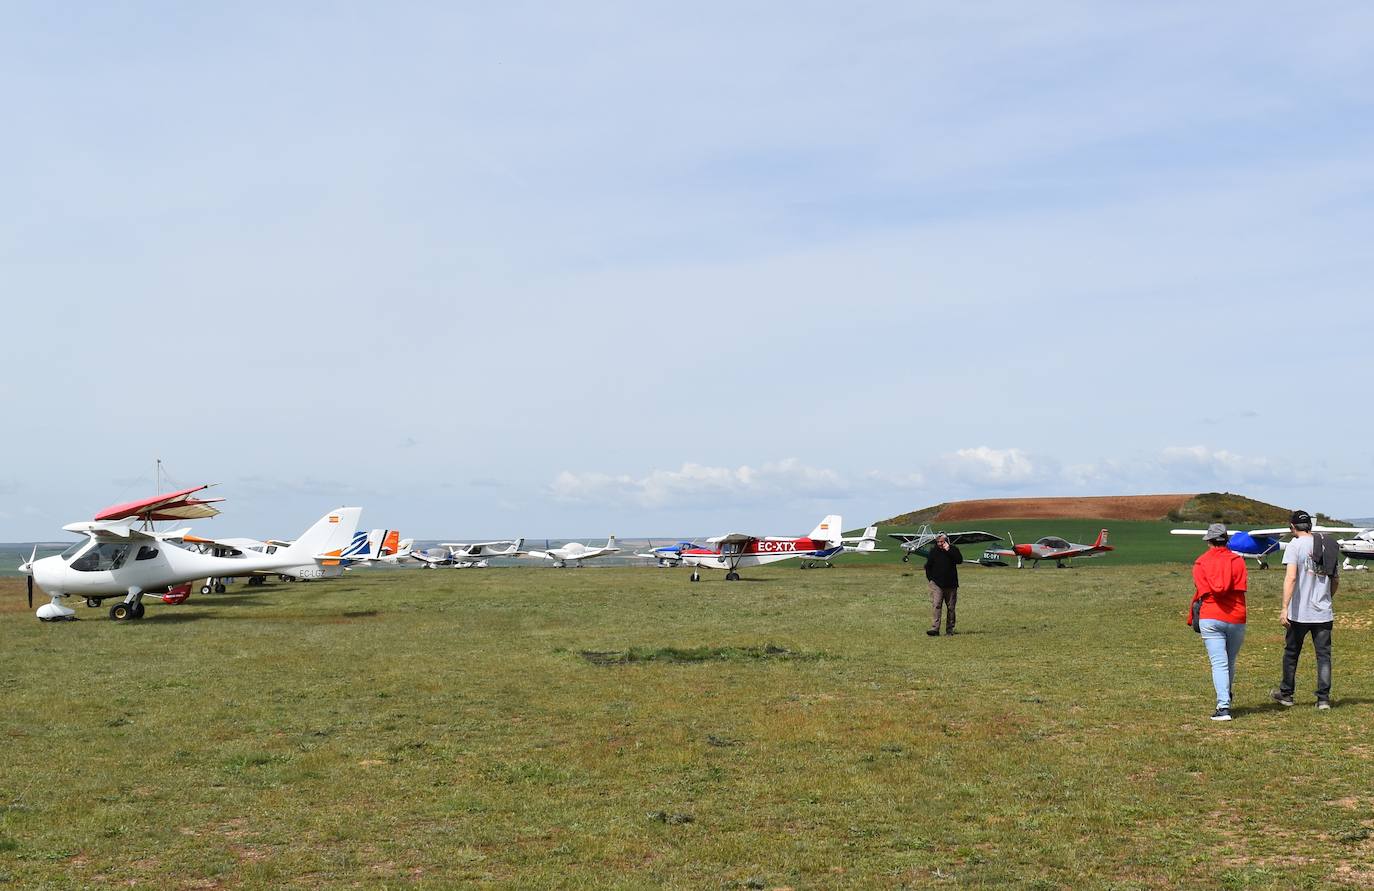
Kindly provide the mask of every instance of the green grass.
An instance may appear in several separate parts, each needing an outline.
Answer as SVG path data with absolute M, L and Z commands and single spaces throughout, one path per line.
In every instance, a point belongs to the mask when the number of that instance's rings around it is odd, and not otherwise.
M 0 878 L 16 887 L 454 887 L 678 887 L 1355 888 L 1374 882 L 1374 748 L 1368 737 L 1374 710 L 1374 580 L 1350 574 L 1340 597 L 1333 711 L 1311 709 L 1312 656 L 1300 666 L 1301 707 L 1282 711 L 1265 698 L 1279 671 L 1278 572 L 1253 575 L 1251 631 L 1240 660 L 1235 722 L 1212 724 L 1210 679 L 1199 639 L 1181 623 L 1190 583 L 1186 564 L 1130 565 L 1105 557 L 1071 571 L 967 570 L 957 637 L 927 639 L 928 605 L 918 568 L 888 562 L 800 573 L 789 563 L 746 572 L 746 581 L 688 583 L 686 570 L 627 569 L 355 572 L 337 582 L 285 585 L 150 607 L 145 621 L 120 625 L 78 605 L 84 622 L 41 626 L 22 605 L 22 585 L 0 581 L 5 758 L 0 762 Z
M 962 545 L 961 550 L 965 560 L 977 560 L 986 548 L 1004 548 L 1009 546 L 1008 533 L 1016 543 L 1029 543 L 1047 535 L 1055 535 L 1076 543 L 1091 544 L 1103 528 L 1109 529 L 1109 543 L 1117 550 L 1088 560 L 1077 561 L 1076 565 L 1135 565 L 1190 561 L 1201 551 L 1200 538 L 1169 535 L 1172 528 L 1206 528 L 1195 524 L 1147 521 L 1060 519 L 1008 520 L 1007 519 L 934 524 L 934 528 L 941 531 L 977 530 L 1003 536 L 1004 542 L 984 545 Z M 901 553 L 896 550 L 898 544 L 886 536 L 892 532 L 916 532 L 920 527 L 879 526 L 880 547 L 891 548 L 887 553 L 866 556 L 848 555 L 843 559 L 852 564 L 865 559 L 880 562 L 900 562 Z M 1040 569 L 1053 568 L 1047 562 Z

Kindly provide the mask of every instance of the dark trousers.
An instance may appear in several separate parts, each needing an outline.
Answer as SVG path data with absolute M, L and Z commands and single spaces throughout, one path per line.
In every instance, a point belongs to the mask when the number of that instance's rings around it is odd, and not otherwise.
M 1316 696 L 1319 701 L 1329 700 L 1331 681 L 1331 654 L 1332 622 L 1318 623 L 1302 623 L 1291 621 L 1287 627 L 1283 660 L 1283 670 L 1280 692 L 1291 697 L 1295 690 L 1295 675 L 1305 636 L 1310 633 L 1317 660 L 1317 681 Z
M 946 608 L 946 628 L 949 632 L 954 630 L 956 617 L 955 613 L 958 587 L 943 588 L 933 581 L 929 581 L 929 588 L 932 600 L 933 616 L 932 628 L 938 631 L 941 623 L 942 606 Z

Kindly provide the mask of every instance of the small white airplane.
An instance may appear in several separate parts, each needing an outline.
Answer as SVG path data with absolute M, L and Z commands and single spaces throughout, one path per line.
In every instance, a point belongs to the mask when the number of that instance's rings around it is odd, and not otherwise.
M 1366 529 L 1361 531 L 1353 538 L 1337 540 L 1338 545 L 1344 558 L 1342 569 L 1347 570 L 1368 570 L 1367 561 L 1374 561 L 1374 529 Z M 1351 561 L 1361 561 L 1359 566 Z
M 610 535 L 605 546 L 598 547 L 590 547 L 577 542 L 573 542 L 562 547 L 549 549 L 543 551 L 531 550 L 526 553 L 530 557 L 551 560 L 555 568 L 564 568 L 570 564 L 575 568 L 580 568 L 583 561 L 618 553 L 622 550 L 616 546 L 616 536 Z
M 63 529 L 87 536 L 56 556 L 30 560 L 19 567 L 28 577 L 29 606 L 36 583 L 52 600 L 35 611 L 41 621 L 73 620 L 75 612 L 62 604 L 63 597 L 79 596 L 97 607 L 104 598 L 121 597 L 108 613 L 115 620 L 138 619 L 144 616 L 144 595 L 157 596 L 187 582 L 201 579 L 230 577 L 257 571 L 276 572 L 310 563 L 321 565 L 338 559 L 327 552 L 341 550 L 351 543 L 362 509 L 350 506 L 327 513 L 291 544 L 272 553 L 246 553 L 239 557 L 220 557 L 186 548 L 180 542 L 189 531 L 184 529 L 165 533 L 135 529 L 129 521 L 86 521 L 69 524 Z
M 409 554 L 410 558 L 430 569 L 443 567 L 454 568 L 488 568 L 488 559 L 500 557 L 514 558 L 525 555 L 521 550 L 524 538 L 510 540 L 501 540 L 471 543 L 441 543 L 436 547 Z

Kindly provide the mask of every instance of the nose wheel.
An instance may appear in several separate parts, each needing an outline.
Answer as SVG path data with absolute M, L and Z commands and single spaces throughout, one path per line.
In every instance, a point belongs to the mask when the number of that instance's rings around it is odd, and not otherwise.
M 740 580 L 740 576 L 736 571 L 731 571 L 726 574 L 725 579 L 728 581 L 736 581 Z

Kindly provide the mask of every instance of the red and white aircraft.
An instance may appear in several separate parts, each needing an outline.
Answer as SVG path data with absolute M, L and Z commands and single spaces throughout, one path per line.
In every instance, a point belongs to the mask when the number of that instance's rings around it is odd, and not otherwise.
M 826 560 L 846 550 L 842 518 L 837 515 L 828 515 L 805 537 L 764 537 L 738 533 L 732 533 L 707 539 L 708 544 L 716 547 L 682 549 L 681 554 L 682 562 L 693 567 L 691 581 L 696 582 L 700 580 L 699 568 L 726 570 L 727 581 L 739 580 L 739 567 L 757 566 L 794 558 L 806 558 L 814 560 Z
M 1016 557 L 1018 570 L 1028 560 L 1032 562 L 1032 568 L 1036 567 L 1041 560 L 1054 560 L 1057 568 L 1066 568 L 1064 561 L 1076 558 L 1089 557 L 1102 553 L 1113 551 L 1114 547 L 1107 544 L 1108 530 L 1103 528 L 1092 545 L 1072 543 L 1062 538 L 1054 536 L 1044 537 L 1033 543 L 1016 545 L 1009 532 L 1008 538 L 1012 541 L 1012 547 L 1007 549 L 991 549 L 984 552 L 981 562 L 986 563 L 1002 557 Z M 992 565 L 1005 565 L 994 562 Z

